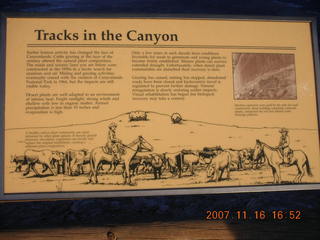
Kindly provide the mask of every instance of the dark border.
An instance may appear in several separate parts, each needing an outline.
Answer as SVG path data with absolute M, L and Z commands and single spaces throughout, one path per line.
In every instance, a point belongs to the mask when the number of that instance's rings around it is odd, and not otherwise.
M 320 91 L 320 80 L 319 57 L 317 30 L 317 23 L 315 17 L 285 17 L 263 16 L 212 15 L 164 14 L 166 15 L 152 14 L 137 15 L 117 14 L 63 13 L 1 13 L 1 27 L 0 38 L 1 43 L 0 52 L 0 90 L 3 98 L 0 101 L 2 108 L 0 112 L 0 155 L 4 156 L 4 132 L 5 92 L 5 82 L 6 30 L 7 18 L 88 18 L 97 19 L 101 18 L 106 19 L 128 19 L 132 18 L 141 19 L 173 19 L 181 20 L 185 19 L 196 20 L 216 20 L 239 21 L 273 21 L 277 22 L 281 21 L 290 22 L 310 22 L 313 54 L 315 77 L 317 104 L 318 130 L 319 128 L 319 112 L 320 100 L 318 94 Z M 245 186 L 237 187 L 233 186 L 217 187 L 209 187 L 169 189 L 116 190 L 112 191 L 93 191 L 44 193 L 4 194 L 4 174 L 1 175 L 0 182 L 0 201 L 31 200 L 68 199 L 78 199 L 82 198 L 119 197 L 177 195 L 207 194 L 232 193 L 257 192 L 284 191 L 309 190 L 315 190 L 320 189 L 320 183 L 300 184 L 267 185 Z M 4 172 L 4 165 L 0 163 L 0 173 Z
M 4 160 L 5 138 L 4 134 L 5 124 L 5 86 L 6 64 L 6 30 L 7 23 L 6 18 L 2 13 L 0 17 L 1 24 L 0 27 L 0 95 L 1 93 L 0 100 L 0 107 L 1 105 L 0 114 L 0 128 L 1 126 L 0 133 L 0 152 L 2 159 L 0 159 L 0 175 L 1 173 L 0 182 L 0 199 L 2 199 L 4 194 L 4 166 L 5 162 Z

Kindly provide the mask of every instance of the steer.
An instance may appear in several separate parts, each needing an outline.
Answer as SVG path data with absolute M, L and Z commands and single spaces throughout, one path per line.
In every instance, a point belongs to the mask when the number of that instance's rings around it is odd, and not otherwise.
M 152 153 L 152 158 L 151 163 L 155 179 L 160 179 L 162 174 L 162 168 L 165 164 L 166 160 L 165 159 L 165 154 L 158 154 L 154 153 L 153 155 Z
M 41 176 L 40 175 L 35 167 L 36 164 L 41 164 L 44 168 L 42 172 L 47 171 L 45 170 L 49 169 L 53 175 L 58 175 L 53 170 L 54 167 L 52 163 L 56 161 L 61 163 L 63 156 L 64 155 L 60 152 L 48 150 L 42 150 L 38 151 L 34 150 L 26 150 L 24 155 L 26 163 L 29 165 L 23 175 L 28 175 L 30 171 L 30 168 L 34 171 L 37 176 Z
M 237 170 L 242 170 L 243 168 L 243 160 L 244 160 L 241 155 L 241 150 L 227 149 L 225 151 L 229 152 L 231 156 L 231 165 L 236 167 L 234 168 Z
M 191 173 L 191 175 L 194 175 L 194 165 L 198 165 L 202 159 L 202 156 L 200 156 L 200 151 L 188 150 L 182 150 L 179 156 L 181 159 L 182 165 L 187 167 L 187 171 L 189 169 Z
M 182 174 L 182 158 L 180 152 L 175 152 L 177 153 L 164 153 L 165 162 L 168 164 L 169 171 L 170 171 L 172 175 L 176 175 L 178 172 L 178 177 L 180 178 Z
M 207 170 L 207 177 L 211 180 L 213 180 L 214 174 L 215 176 L 214 180 L 217 182 L 221 180 L 224 170 L 228 171 L 227 172 L 227 176 L 228 180 L 230 177 L 230 173 L 231 155 L 229 151 L 223 151 L 216 156 L 217 157 L 212 158 L 208 165 Z
M 76 150 L 72 150 L 70 149 L 66 151 L 65 156 L 67 175 L 72 176 L 74 173 L 74 171 L 78 172 L 79 174 L 83 173 L 83 165 L 88 164 L 89 164 L 89 156 L 90 154 L 88 150 L 86 149 Z
M 11 162 L 15 163 L 16 166 L 15 171 L 16 172 L 21 172 L 22 168 L 22 166 L 27 164 L 27 162 L 24 155 L 21 155 L 17 156 L 15 155 L 10 158 L 12 159 Z

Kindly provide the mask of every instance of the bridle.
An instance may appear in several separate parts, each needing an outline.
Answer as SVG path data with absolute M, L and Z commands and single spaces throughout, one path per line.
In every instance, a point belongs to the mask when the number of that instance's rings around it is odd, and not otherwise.
M 126 144 L 121 143 L 121 147 L 122 146 L 129 149 L 133 151 L 146 152 L 152 151 L 153 149 L 152 145 L 141 136 L 140 135 L 137 139 L 130 143 L 126 145 Z M 150 145 L 151 146 L 151 150 L 147 149 L 148 148 L 141 146 L 143 145 L 143 141 L 144 142 Z M 132 146 L 137 145 L 135 144 L 139 144 L 137 149 L 132 148 Z M 143 151 L 144 150 L 146 151 Z

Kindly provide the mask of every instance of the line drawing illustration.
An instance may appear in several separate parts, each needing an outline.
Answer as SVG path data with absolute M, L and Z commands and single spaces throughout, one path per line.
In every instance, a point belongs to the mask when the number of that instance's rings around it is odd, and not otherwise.
M 91 133 L 96 133 L 94 140 L 86 140 L 86 144 L 79 143 L 75 144 L 71 143 L 57 149 L 48 145 L 46 149 L 25 148 L 23 153 L 14 151 L 6 153 L 5 181 L 14 187 L 11 191 L 9 187 L 8 192 L 34 192 L 97 191 L 105 191 L 119 189 L 136 189 L 217 186 L 235 186 L 312 183 L 319 180 L 311 173 L 317 171 L 317 153 L 312 147 L 304 143 L 306 139 L 317 136 L 317 131 L 310 129 L 288 129 L 281 127 L 269 127 L 249 128 L 225 125 L 219 125 L 184 119 L 180 113 L 166 114 L 140 110 L 121 114 L 109 120 L 100 121 L 94 124 L 81 125 L 81 129 Z M 60 128 L 65 132 L 72 132 L 80 129 L 80 125 L 70 125 Z M 17 129 L 6 132 L 10 134 L 26 131 L 23 129 Z M 15 139 L 20 145 L 24 147 L 25 142 L 20 139 Z

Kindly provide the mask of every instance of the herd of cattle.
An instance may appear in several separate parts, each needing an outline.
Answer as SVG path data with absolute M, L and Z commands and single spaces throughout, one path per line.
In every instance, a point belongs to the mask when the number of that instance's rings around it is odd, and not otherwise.
M 253 149 L 243 149 L 239 150 L 229 149 L 223 149 L 219 146 L 214 147 L 206 147 L 201 150 L 183 150 L 173 153 L 163 153 L 161 154 L 149 152 L 138 152 L 130 162 L 130 175 L 133 176 L 141 174 L 153 173 L 155 179 L 159 179 L 165 172 L 169 172 L 174 176 L 181 177 L 185 172 L 189 171 L 193 176 L 195 169 L 206 169 L 209 180 L 219 181 L 222 177 L 223 172 L 227 171 L 227 177 L 229 177 L 230 171 L 234 170 L 251 169 L 256 169 L 260 167 L 264 164 L 264 159 L 253 159 Z M 90 158 L 90 151 L 84 149 L 80 150 L 68 150 L 64 152 L 45 150 L 38 151 L 30 150 L 25 151 L 24 155 L 12 156 L 11 162 L 15 164 L 15 172 L 21 172 L 24 165 L 26 166 L 23 175 L 28 175 L 31 168 L 37 176 L 44 176 L 44 174 L 48 174 L 52 175 L 63 174 L 71 176 L 76 176 L 90 173 L 91 169 Z M 109 174 L 117 174 L 116 170 L 120 165 L 124 170 L 124 164 L 120 161 L 107 162 L 101 161 L 98 164 L 98 169 L 100 173 L 106 172 Z M 103 170 L 105 164 L 109 165 L 107 170 Z M 38 172 L 42 166 L 42 173 Z

